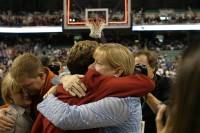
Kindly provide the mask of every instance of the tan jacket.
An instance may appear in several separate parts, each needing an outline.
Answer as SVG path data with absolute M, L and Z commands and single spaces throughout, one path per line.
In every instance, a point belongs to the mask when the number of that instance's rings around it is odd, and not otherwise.
M 31 117 L 29 116 L 28 112 L 25 111 L 25 109 L 19 106 L 15 105 L 12 105 L 7 108 L 11 108 L 13 112 L 13 114 L 12 115 L 8 114 L 6 114 L 7 116 L 11 118 L 15 121 L 15 125 L 11 131 L 1 132 L 0 133 L 30 133 L 31 131 L 32 126 L 34 122 L 33 121 Z

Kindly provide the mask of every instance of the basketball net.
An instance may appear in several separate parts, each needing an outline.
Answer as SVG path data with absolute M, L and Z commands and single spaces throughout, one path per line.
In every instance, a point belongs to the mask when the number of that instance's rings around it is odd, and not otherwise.
M 86 25 L 87 26 L 90 28 L 90 32 L 89 36 L 93 38 L 101 38 L 101 34 L 103 29 L 105 25 L 105 20 L 102 18 L 88 18 L 88 22 L 87 20 Z

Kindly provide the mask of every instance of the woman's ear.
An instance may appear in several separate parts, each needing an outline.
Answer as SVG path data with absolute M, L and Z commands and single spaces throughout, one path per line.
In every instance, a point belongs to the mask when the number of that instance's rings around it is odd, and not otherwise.
M 119 77 L 123 74 L 124 70 L 123 71 L 122 67 L 119 67 L 115 69 L 115 74 L 114 75 L 115 77 Z

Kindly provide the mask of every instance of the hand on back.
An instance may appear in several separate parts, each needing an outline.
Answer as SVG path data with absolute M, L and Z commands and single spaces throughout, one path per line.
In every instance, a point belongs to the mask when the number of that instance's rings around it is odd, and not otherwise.
M 6 131 L 10 131 L 13 127 L 15 123 L 16 122 L 9 117 L 5 115 L 7 114 L 7 113 L 11 115 L 12 115 L 13 111 L 12 113 L 12 109 L 8 108 L 3 108 L 1 109 L 0 110 L 0 131 L 5 132 Z
M 47 93 L 43 96 L 43 99 L 47 97 L 48 95 L 53 94 L 55 95 L 56 93 L 57 85 L 52 87 L 51 87 Z
M 63 88 L 67 91 L 73 96 L 84 97 L 86 95 L 85 90 L 86 92 L 86 88 L 85 86 L 81 81 L 80 79 L 84 77 L 84 75 L 80 75 L 74 74 L 76 75 L 66 75 L 62 77 L 60 81 L 63 85 Z

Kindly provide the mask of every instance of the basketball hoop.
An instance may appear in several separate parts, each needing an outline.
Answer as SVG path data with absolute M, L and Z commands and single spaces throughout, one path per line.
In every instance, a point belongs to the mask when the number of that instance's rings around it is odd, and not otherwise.
M 98 18 L 88 18 L 88 22 L 87 20 L 86 25 L 87 26 L 90 28 L 90 32 L 89 36 L 93 38 L 101 38 L 101 33 L 105 25 L 105 20 L 102 18 L 96 17 Z

